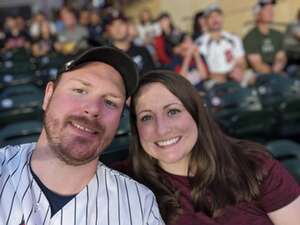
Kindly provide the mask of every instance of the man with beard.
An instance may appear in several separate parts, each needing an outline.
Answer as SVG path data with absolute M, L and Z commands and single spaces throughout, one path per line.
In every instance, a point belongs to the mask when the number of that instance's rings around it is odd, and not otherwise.
M 135 91 L 138 81 L 138 75 L 134 64 L 128 56 L 119 50 L 108 47 L 97 47 L 89 50 L 77 58 L 67 63 L 58 77 L 54 82 L 49 82 L 46 88 L 43 106 L 45 113 L 43 128 L 37 143 L 33 143 L 16 146 L 8 146 L 0 150 L 0 224 L 14 225 L 19 224 L 32 224 L 89 225 L 93 224 L 100 225 L 128 224 L 133 225 L 149 224 L 153 225 L 164 224 L 161 219 L 154 196 L 150 190 L 140 184 L 116 171 L 109 169 L 98 160 L 100 154 L 111 142 L 117 130 L 126 99 Z
M 209 74 L 209 78 L 214 82 L 225 82 L 228 80 L 233 80 L 238 82 L 242 82 L 244 78 L 245 62 L 244 50 L 243 48 L 241 39 L 237 36 L 229 32 L 223 31 L 223 21 L 224 21 L 222 8 L 215 4 L 210 4 L 206 9 L 204 13 L 206 20 L 207 28 L 207 32 L 199 38 L 196 42 L 200 47 L 200 54 L 202 54 L 207 64 Z
M 255 25 L 244 37 L 244 44 L 247 56 L 247 59 L 252 69 L 258 74 L 268 74 L 273 73 L 278 74 L 283 73 L 286 65 L 287 60 L 286 55 L 283 48 L 283 34 L 280 32 L 272 28 L 271 25 L 273 23 L 274 15 L 273 8 L 276 3 L 276 0 L 258 0 L 254 7 Z

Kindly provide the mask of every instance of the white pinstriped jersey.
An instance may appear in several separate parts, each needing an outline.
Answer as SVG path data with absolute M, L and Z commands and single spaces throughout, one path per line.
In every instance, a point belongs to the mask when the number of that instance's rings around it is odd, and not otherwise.
M 35 143 L 15 146 L 8 146 L 0 150 L 0 224 L 3 225 L 99 225 L 159 225 L 164 224 L 160 216 L 155 198 L 153 194 L 149 189 L 126 176 L 99 163 L 96 174 L 86 187 L 79 193 L 59 211 L 51 217 L 49 202 L 34 179 L 30 170 L 29 163 L 32 152 L 35 148 Z

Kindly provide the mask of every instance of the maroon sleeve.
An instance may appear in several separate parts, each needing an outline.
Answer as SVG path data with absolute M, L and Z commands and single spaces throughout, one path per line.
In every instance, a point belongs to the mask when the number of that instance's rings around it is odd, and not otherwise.
M 268 213 L 279 209 L 287 205 L 297 198 L 300 194 L 300 187 L 294 179 L 289 173 L 281 164 L 281 163 L 276 160 L 270 159 L 265 160 L 265 165 L 268 172 L 261 186 L 261 193 L 260 204 L 263 210 Z

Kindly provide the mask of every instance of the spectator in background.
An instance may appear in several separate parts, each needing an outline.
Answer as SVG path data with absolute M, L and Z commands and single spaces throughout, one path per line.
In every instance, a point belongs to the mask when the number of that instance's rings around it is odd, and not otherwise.
M 73 9 L 65 7 L 61 10 L 60 15 L 64 25 L 64 30 L 60 32 L 58 32 L 57 42 L 55 44 L 55 49 L 59 52 L 63 53 L 64 54 L 73 54 L 80 50 L 86 49 L 88 46 L 87 40 L 88 38 L 88 32 L 87 28 L 83 27 L 77 23 L 77 20 L 75 12 Z
M 245 64 L 246 66 L 244 52 L 242 42 L 239 37 L 233 34 L 223 30 L 223 21 L 224 21 L 222 8 L 215 4 L 210 4 L 205 11 L 206 22 L 207 24 L 207 32 L 203 35 L 196 41 L 199 45 L 200 52 L 203 56 L 207 64 L 209 74 L 209 78 L 215 83 L 225 82 L 228 80 L 233 80 L 238 82 L 242 82 L 244 78 Z
M 28 35 L 28 29 L 27 24 L 25 20 L 22 16 L 16 16 L 15 19 L 16 17 L 16 22 L 19 29 L 20 30 L 26 32 Z
M 88 27 L 90 24 L 90 14 L 89 10 L 84 8 L 85 9 L 81 9 L 79 12 L 79 24 L 84 27 Z
M 300 41 L 300 9 L 298 9 L 297 18 L 296 22 L 293 24 L 292 28 L 292 32 L 294 36 L 298 41 L 299 43 Z
M 43 32 L 42 30 L 44 29 L 45 25 L 45 23 L 47 23 L 49 27 L 49 32 L 50 30 L 51 35 L 55 35 L 56 31 L 55 26 L 53 23 L 48 20 L 47 19 L 45 15 L 41 12 L 37 12 L 33 17 L 31 22 L 29 30 L 30 30 L 30 36 L 35 39 L 40 38 Z
M 248 32 L 244 38 L 244 44 L 247 56 L 247 59 L 252 69 L 256 72 L 260 74 L 278 73 L 282 73 L 285 67 L 287 61 L 285 53 L 283 49 L 283 35 L 278 31 L 271 28 L 270 25 L 273 21 L 273 5 L 277 2 L 274 0 L 258 0 L 254 8 L 256 26 Z
M 206 19 L 204 15 L 204 11 L 199 11 L 194 15 L 193 22 L 193 30 L 192 39 L 195 40 L 197 39 L 207 31 Z
M 176 42 L 177 44 L 178 42 L 179 37 L 180 39 L 181 31 L 177 28 L 175 27 L 169 14 L 165 12 L 164 12 L 162 13 L 161 13 L 158 19 L 160 25 L 161 33 L 160 35 L 156 37 L 154 41 L 154 45 L 158 60 L 162 67 L 166 65 L 170 65 L 173 55 L 173 48 Z
M 160 33 L 160 27 L 158 23 L 153 20 L 151 11 L 147 8 L 146 8 L 142 10 L 139 16 L 139 24 L 137 27 L 139 37 L 143 42 L 146 45 L 152 45 L 153 43 L 154 37 L 158 36 Z
M 36 57 L 46 55 L 53 50 L 54 50 L 54 45 L 56 38 L 56 34 L 55 27 L 54 23 L 50 22 L 42 12 L 37 12 L 33 17 L 30 26 L 29 31 L 30 29 L 31 43 L 31 47 L 32 55 Z
M 61 21 L 61 17 L 60 15 L 63 9 L 64 11 L 65 7 L 64 7 L 60 9 L 54 9 L 52 13 L 53 13 L 53 18 L 55 19 L 53 19 L 55 27 L 56 32 L 59 33 L 57 32 L 62 32 L 64 29 L 64 24 L 62 20 Z
M 291 69 L 293 66 L 293 70 L 298 69 L 300 68 L 300 19 L 300 9 L 298 9 L 296 20 L 288 25 L 285 36 L 284 41 L 284 49 L 287 55 L 289 68 L 288 66 L 287 70 L 288 72 L 292 72 Z
M 199 52 L 198 47 L 193 41 L 189 35 L 184 33 L 181 37 L 178 44 L 174 48 L 174 55 L 172 59 L 172 69 L 176 71 L 179 74 L 183 75 L 187 79 L 199 90 L 201 90 L 203 85 L 203 80 L 207 79 L 207 71 L 204 63 Z
M 54 45 L 56 40 L 56 36 L 55 35 L 52 31 L 51 24 L 46 20 L 44 21 L 42 21 L 39 25 L 39 31 L 38 35 L 34 36 L 32 39 L 32 46 L 31 44 L 32 51 L 32 55 L 36 57 L 47 55 L 49 53 L 54 50 Z
M 4 35 L 5 36 L 3 41 L 4 43 L 4 49 L 8 50 L 12 49 L 21 48 L 29 48 L 30 46 L 30 37 L 26 30 L 25 25 L 24 19 L 20 16 L 16 17 L 12 17 L 8 16 L 10 17 L 6 17 L 4 24 L 5 28 Z
M 96 9 L 92 9 L 90 12 L 90 24 L 88 28 L 89 36 L 89 41 L 90 45 L 96 46 L 101 44 L 103 41 L 103 27 L 100 15 L 98 10 Z
M 5 35 L 4 31 L 0 28 L 0 49 L 1 51 L 4 46 L 4 43 Z
M 105 27 L 108 38 L 112 45 L 126 52 L 133 60 L 136 64 L 140 74 L 150 70 L 154 69 L 154 64 L 151 56 L 147 49 L 147 48 L 141 46 L 137 46 L 132 42 L 132 38 L 129 34 L 128 18 L 123 15 L 123 14 L 119 12 L 115 12 L 109 15 L 108 15 L 105 21 Z
M 147 44 L 146 46 L 141 38 L 140 38 L 137 27 L 133 20 L 129 18 L 127 25 L 128 23 L 128 31 L 129 39 L 132 40 L 133 43 L 138 46 L 143 46 L 147 47 Z

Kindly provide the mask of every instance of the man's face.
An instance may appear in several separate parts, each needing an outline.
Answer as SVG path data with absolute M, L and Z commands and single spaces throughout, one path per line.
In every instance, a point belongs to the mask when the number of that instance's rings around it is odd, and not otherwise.
M 120 19 L 116 19 L 118 20 L 115 20 L 109 25 L 107 30 L 108 32 L 109 37 L 114 41 L 123 41 L 127 39 L 128 35 L 128 26 L 127 22 Z
M 61 18 L 65 26 L 69 28 L 74 26 L 78 23 L 77 22 L 75 15 L 71 12 L 67 10 L 63 10 L 61 13 Z
M 57 158 L 70 165 L 82 165 L 97 159 L 99 155 L 111 142 L 115 134 L 118 127 L 125 100 L 125 89 L 121 75 L 113 68 L 106 64 L 98 62 L 94 62 L 83 66 L 81 68 L 64 74 L 55 88 L 53 82 L 47 85 L 43 106 L 45 112 L 44 125 L 45 141 Z
M 207 27 L 210 32 L 221 31 L 223 27 L 223 17 L 222 13 L 218 12 L 219 11 L 215 11 L 211 13 L 210 13 L 208 17 L 207 18 L 206 23 L 207 21 Z
M 269 23 L 273 21 L 273 6 L 272 4 L 268 4 L 264 6 L 263 7 L 260 11 L 259 14 L 260 21 L 265 23 Z

